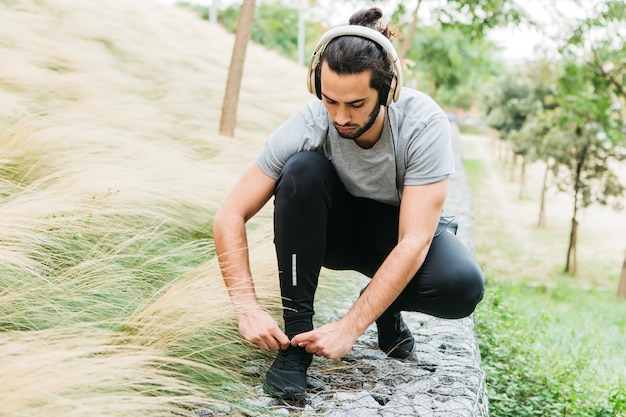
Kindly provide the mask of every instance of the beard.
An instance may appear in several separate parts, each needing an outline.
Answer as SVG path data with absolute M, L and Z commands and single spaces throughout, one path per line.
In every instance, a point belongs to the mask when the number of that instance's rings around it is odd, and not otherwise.
M 335 127 L 339 126 L 346 127 L 356 127 L 357 129 L 352 133 L 341 133 L 341 131 L 337 130 L 338 133 L 341 138 L 354 140 L 358 139 L 361 135 L 372 127 L 376 120 L 380 112 L 380 105 L 377 103 L 369 114 L 367 119 L 365 123 L 361 125 L 350 123 L 343 125 L 338 125 L 334 123 Z

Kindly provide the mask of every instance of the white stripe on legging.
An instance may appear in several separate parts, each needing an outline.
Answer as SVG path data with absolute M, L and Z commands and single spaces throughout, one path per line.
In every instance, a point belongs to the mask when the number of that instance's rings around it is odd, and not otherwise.
M 296 253 L 292 254 L 292 286 L 296 287 L 297 285 L 297 270 L 296 265 L 297 267 L 296 257 Z

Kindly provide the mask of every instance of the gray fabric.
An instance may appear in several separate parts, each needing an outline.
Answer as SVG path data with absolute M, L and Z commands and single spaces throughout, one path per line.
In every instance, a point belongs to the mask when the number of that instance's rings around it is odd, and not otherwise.
M 352 141 L 339 136 L 321 100 L 314 98 L 271 134 L 257 159 L 257 163 L 264 173 L 277 179 L 286 161 L 297 152 L 315 150 L 323 153 L 334 165 L 346 189 L 355 196 L 366 197 L 389 204 L 398 204 L 401 197 L 402 185 L 421 185 L 440 181 L 455 172 L 450 133 L 450 125 L 444 112 L 430 97 L 419 91 L 403 88 L 399 100 L 389 105 L 381 139 L 371 149 L 362 149 Z

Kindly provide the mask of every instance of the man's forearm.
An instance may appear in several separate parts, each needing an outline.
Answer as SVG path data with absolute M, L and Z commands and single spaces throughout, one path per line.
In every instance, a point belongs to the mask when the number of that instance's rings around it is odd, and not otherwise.
M 249 263 L 249 256 L 245 226 L 243 219 L 236 219 L 235 217 L 222 215 L 216 218 L 214 225 L 216 251 L 221 272 L 230 297 L 238 313 L 243 309 L 258 305 L 251 274 Z
M 344 318 L 348 322 L 353 326 L 355 332 L 361 335 L 396 299 L 415 275 L 423 263 L 429 248 L 429 242 L 421 244 L 408 240 L 398 244 L 391 252 L 373 277 L 369 285 Z
M 428 253 L 447 194 L 448 179 L 433 183 L 417 186 L 405 186 L 400 207 L 399 234 L 398 243 L 390 253 L 373 277 L 368 287 L 345 317 L 354 328 L 361 333 L 379 317 L 395 300 L 406 287 L 421 267 Z

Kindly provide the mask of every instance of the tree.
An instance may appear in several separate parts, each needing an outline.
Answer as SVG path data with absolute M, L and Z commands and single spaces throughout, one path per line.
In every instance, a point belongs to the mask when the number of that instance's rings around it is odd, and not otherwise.
M 554 164 L 554 160 L 550 155 L 550 146 L 553 146 L 548 139 L 548 134 L 553 124 L 550 114 L 551 107 L 545 107 L 537 114 L 531 115 L 523 126 L 518 139 L 525 141 L 528 147 L 528 151 L 524 156 L 522 167 L 522 171 L 519 198 L 526 198 L 525 165 L 532 161 L 541 160 L 545 162 L 545 167 L 541 185 L 539 210 L 537 226 L 541 228 L 547 228 L 546 215 L 546 196 L 549 186 L 550 173 Z
M 403 42 L 401 48 L 398 52 L 399 59 L 404 62 L 410 47 L 413 43 L 415 32 L 417 28 L 419 10 L 423 0 L 417 0 L 417 3 L 411 14 L 411 22 L 408 28 L 406 37 Z M 403 5 L 398 7 L 404 7 Z
M 564 271 L 574 276 L 577 272 L 577 255 L 578 219 L 579 211 L 593 204 L 612 205 L 618 209 L 625 189 L 611 167 L 612 162 L 626 160 L 626 150 L 623 135 L 619 121 L 621 117 L 614 107 L 612 94 L 607 90 L 602 78 L 587 65 L 569 61 L 559 82 L 559 106 L 553 112 L 554 127 L 549 135 L 553 141 L 560 145 L 551 147 L 554 160 L 553 172 L 561 190 L 569 190 L 573 197 L 573 205 L 569 243 Z
M 567 273 L 575 275 L 577 271 L 577 258 L 578 220 L 580 211 L 593 204 L 612 204 L 617 208 L 625 189 L 612 169 L 613 163 L 626 159 L 626 144 L 624 140 L 622 106 L 615 106 L 615 96 L 607 86 L 605 78 L 588 64 L 570 60 L 564 66 L 555 86 L 533 83 L 521 73 L 511 73 L 502 78 L 486 99 L 487 123 L 499 131 L 503 139 L 509 141 L 515 154 L 521 155 L 525 158 L 531 155 L 545 160 L 552 171 L 555 184 L 562 191 L 571 193 L 573 200 L 570 235 L 565 267 Z M 537 69 L 530 73 L 541 73 Z
M 626 94 L 626 5 L 623 0 L 609 0 L 602 3 L 600 8 L 592 16 L 582 20 L 575 26 L 563 49 L 564 54 L 570 56 L 577 56 L 584 55 L 588 60 L 587 64 L 591 70 L 603 78 L 616 97 L 620 97 L 623 105 Z
M 263 2 L 256 7 L 255 15 L 250 39 L 254 42 L 277 52 L 301 64 L 308 64 L 307 51 L 312 53 L 320 35 L 326 31 L 320 22 L 305 19 L 304 12 L 309 10 L 309 2 L 314 6 L 315 2 L 307 0 L 298 0 L 299 7 L 294 6 L 295 2 L 284 0 L 276 0 L 268 2 Z M 235 32 L 240 11 L 238 6 L 233 5 L 228 7 L 221 12 L 219 21 L 228 31 Z
M 478 90 L 479 81 L 493 75 L 494 64 L 491 58 L 492 51 L 483 39 L 468 39 L 460 31 L 452 29 L 444 30 L 438 25 L 422 27 L 417 30 L 418 35 L 415 39 L 405 59 L 418 63 L 413 67 L 409 67 L 404 78 L 408 81 L 416 80 L 420 89 L 426 92 L 439 102 L 444 104 L 469 108 L 474 100 L 474 92 Z M 459 91 L 462 86 L 466 87 L 465 96 L 460 95 Z M 445 104 L 442 99 L 441 92 L 445 97 Z
M 522 10 L 517 8 L 515 1 L 509 0 L 446 0 L 445 5 L 437 9 L 438 20 L 446 26 L 450 26 L 458 28 L 468 36 L 475 38 L 483 38 L 489 29 L 505 26 L 512 24 L 519 24 L 529 20 Z
M 528 112 L 520 130 L 514 133 L 512 140 L 516 153 L 522 157 L 521 164 L 519 199 L 527 198 L 526 179 L 526 168 L 527 164 L 540 160 L 544 161 L 546 165 L 541 190 L 538 227 L 546 227 L 545 218 L 545 197 L 548 186 L 549 171 L 553 161 L 549 154 L 550 143 L 545 138 L 552 125 L 546 113 L 558 106 L 555 99 L 556 89 L 556 83 L 559 73 L 558 66 L 546 60 L 542 60 L 525 69 L 524 75 L 528 83 Z
M 488 30 L 496 27 L 520 23 L 528 20 L 524 13 L 517 8 L 513 0 L 446 0 L 444 6 L 439 6 L 432 10 L 432 14 L 444 29 L 451 28 L 461 31 L 469 39 L 483 39 Z M 423 0 L 415 0 L 415 6 L 411 8 L 407 6 L 405 2 L 400 4 L 393 16 L 397 19 L 409 15 L 409 25 L 403 29 L 403 43 L 398 53 L 400 58 L 403 62 L 413 42 L 418 25 L 419 13 Z
M 255 6 L 255 0 L 243 0 L 243 4 L 239 16 L 236 34 L 227 80 L 222 108 L 219 133 L 233 138 L 236 124 L 236 116 L 240 89 L 245 59 L 247 45 L 250 38 L 254 18 Z
M 622 267 L 619 284 L 618 287 L 618 299 L 622 301 L 626 300 L 626 255 L 625 255 Z
M 626 90 L 624 86 L 626 79 L 626 4 L 621 0 L 609 0 L 599 3 L 593 3 L 587 17 L 576 23 L 562 48 L 562 55 L 570 61 L 560 83 L 562 96 L 558 118 L 569 135 L 571 161 L 559 159 L 554 169 L 564 168 L 570 172 L 575 200 L 572 228 L 565 270 L 572 274 L 576 274 L 576 241 L 578 224 L 576 214 L 579 207 L 583 208 L 593 203 L 607 204 L 609 199 L 624 196 L 624 186 L 611 169 L 611 163 L 626 160 Z M 618 199 L 614 203 L 614 207 L 620 208 L 622 202 Z
M 513 153 L 513 162 L 511 168 L 511 175 L 514 179 L 517 157 L 523 158 L 529 151 L 529 144 L 525 142 L 526 137 L 521 132 L 527 120 L 541 109 L 541 105 L 533 95 L 531 82 L 520 70 L 507 72 L 493 85 L 486 89 L 489 93 L 485 95 L 482 102 L 487 124 L 498 131 L 501 139 L 507 143 Z M 522 185 L 526 179 L 522 178 Z

